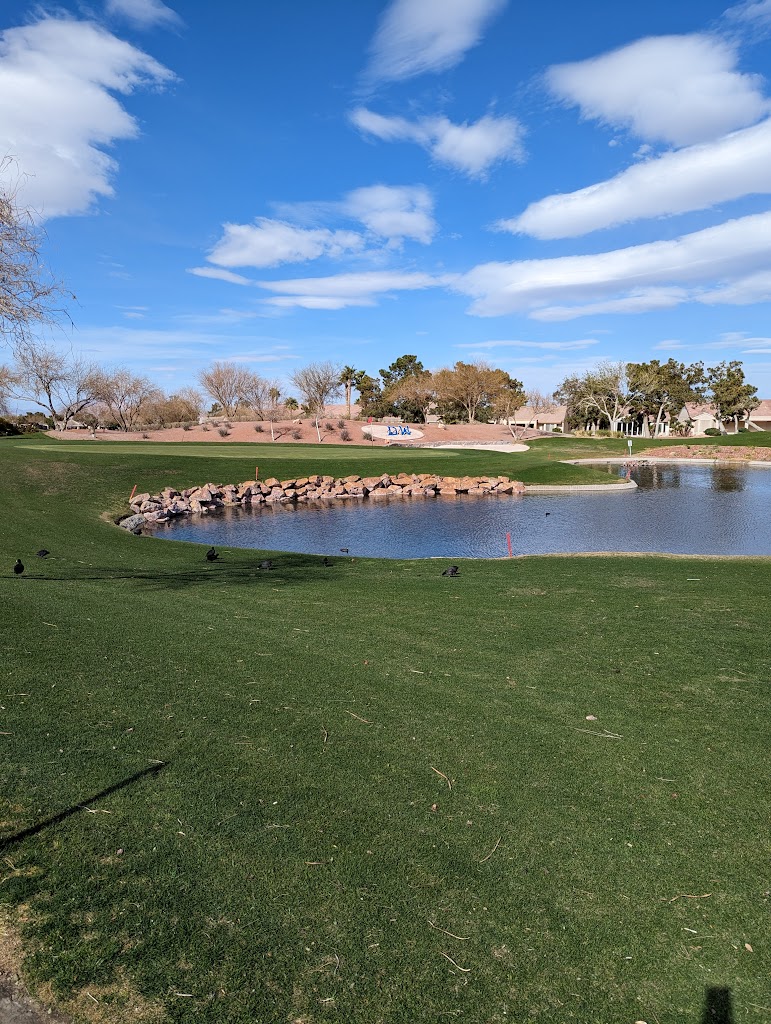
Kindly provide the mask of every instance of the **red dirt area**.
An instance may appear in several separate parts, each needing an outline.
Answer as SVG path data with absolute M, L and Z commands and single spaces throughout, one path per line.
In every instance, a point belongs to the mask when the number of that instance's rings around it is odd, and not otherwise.
M 89 429 L 50 432 L 50 437 L 86 439 L 95 437 L 100 440 L 145 440 L 167 442 L 184 442 L 239 443 L 250 442 L 271 443 L 271 427 L 270 422 L 238 421 L 221 419 L 217 421 L 193 426 L 189 429 L 172 428 L 150 431 L 127 432 L 112 430 L 97 430 L 94 435 Z M 520 440 L 519 433 L 515 439 L 508 427 L 498 424 L 463 423 L 455 425 L 441 426 L 437 424 L 410 424 L 411 429 L 424 435 L 413 440 L 416 445 L 433 444 L 511 443 Z M 367 422 L 356 420 L 345 420 L 343 428 L 339 427 L 340 417 L 320 420 L 321 443 L 361 445 L 383 447 L 388 445 L 392 439 L 375 438 L 372 442 L 364 436 L 362 428 L 367 428 Z M 275 443 L 319 443 L 315 422 L 306 418 L 299 421 L 284 421 L 272 424 Z M 410 444 L 410 438 L 400 436 L 393 439 L 401 445 Z M 351 440 L 346 442 L 341 439 L 341 429 L 348 430 Z M 531 437 L 541 436 L 535 431 L 524 431 Z
M 771 462 L 771 448 L 710 445 L 681 445 L 646 450 L 636 453 L 634 458 L 643 458 L 647 457 L 673 459 L 704 459 L 740 462 L 758 461 Z

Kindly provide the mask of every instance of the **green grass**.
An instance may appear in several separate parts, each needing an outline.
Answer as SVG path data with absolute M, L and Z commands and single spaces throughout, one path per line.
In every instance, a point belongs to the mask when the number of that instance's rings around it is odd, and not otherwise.
M 0 904 L 20 922 L 26 949 L 25 976 L 83 1018 L 143 1019 L 135 1005 L 161 1005 L 172 1021 L 373 1024 L 392 1021 L 701 1022 L 708 987 L 730 986 L 737 1022 L 768 1020 L 768 702 L 771 563 L 767 560 L 563 557 L 463 562 L 459 579 L 442 579 L 437 563 L 338 559 L 326 570 L 311 556 L 277 554 L 275 572 L 259 573 L 260 552 L 229 550 L 223 563 L 207 564 L 198 546 L 127 535 L 99 516 L 123 510 L 129 490 L 249 478 L 257 461 L 261 476 L 364 471 L 500 472 L 549 477 L 558 458 L 617 453 L 623 442 L 547 440 L 522 455 L 398 450 L 325 449 L 245 446 L 224 471 L 219 446 L 60 444 L 10 439 L 1 443 L 0 644 L 4 672 L 0 716 Z M 19 555 L 29 570 L 19 579 L 9 571 Z

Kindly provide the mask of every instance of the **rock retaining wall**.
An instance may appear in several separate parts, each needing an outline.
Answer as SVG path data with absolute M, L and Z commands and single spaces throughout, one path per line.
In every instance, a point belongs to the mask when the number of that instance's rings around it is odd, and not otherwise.
M 135 532 L 146 524 L 163 523 L 176 516 L 208 513 L 227 506 L 293 503 L 346 499 L 380 499 L 394 496 L 428 497 L 463 494 L 480 495 L 489 494 L 502 495 L 523 494 L 524 484 L 504 476 L 445 477 L 428 474 L 385 474 L 378 477 L 348 476 L 344 478 L 316 475 L 280 481 L 274 477 L 259 481 L 252 480 L 237 484 L 217 485 L 210 483 L 180 491 L 169 487 L 157 494 L 141 493 L 131 499 L 132 514 L 121 520 L 120 526 Z

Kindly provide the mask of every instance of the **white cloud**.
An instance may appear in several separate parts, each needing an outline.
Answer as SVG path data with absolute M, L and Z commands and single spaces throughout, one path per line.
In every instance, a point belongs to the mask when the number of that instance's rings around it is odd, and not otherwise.
M 208 256 L 208 260 L 219 268 L 248 267 L 272 267 L 287 263 L 305 262 L 322 257 L 339 258 L 345 255 L 363 253 L 368 242 L 380 245 L 385 238 L 389 248 L 400 248 L 406 238 L 427 244 L 433 239 L 437 226 L 432 215 L 434 198 L 425 186 L 397 186 L 375 185 L 353 190 L 338 201 L 285 204 L 280 208 L 289 216 L 297 215 L 306 219 L 339 217 L 358 221 L 367 231 L 335 230 L 325 227 L 302 227 L 284 220 L 257 218 L 253 224 L 224 224 L 222 236 Z M 250 280 L 228 270 L 203 267 L 189 270 L 198 276 L 216 278 L 238 284 L 251 284 Z
M 771 0 L 744 0 L 746 1 L 726 10 L 725 16 L 730 20 L 746 23 L 753 27 L 771 25 Z
M 548 322 L 565 321 L 588 315 L 642 313 L 672 308 L 688 300 L 688 292 L 681 288 L 653 287 L 651 288 L 635 289 L 629 294 L 621 298 L 588 303 L 577 306 L 552 306 L 536 310 L 530 315 L 535 319 Z
M 505 6 L 506 0 L 394 0 L 382 16 L 371 47 L 371 58 L 366 77 L 371 81 L 400 81 L 428 72 L 436 72 L 448 69 L 461 61 L 466 51 L 478 43 L 489 20 Z
M 361 250 L 364 243 L 360 234 L 348 231 L 334 231 L 324 228 L 304 229 L 279 220 L 258 217 L 254 223 L 245 225 L 225 223 L 223 235 L 208 257 L 211 262 L 221 267 L 269 267 L 287 263 L 308 261 L 324 255 L 336 257 L 348 252 Z
M 427 150 L 435 161 L 451 166 L 474 178 L 482 178 L 494 164 L 506 160 L 521 161 L 525 158 L 522 143 L 524 131 L 519 121 L 513 117 L 485 115 L 476 122 L 457 124 L 442 116 L 424 117 L 414 121 L 398 116 L 384 116 L 360 106 L 351 112 L 350 121 L 361 131 L 385 141 L 409 141 L 417 143 Z
M 182 24 L 182 20 L 176 12 L 159 0 L 106 0 L 106 10 L 108 14 L 123 17 L 141 28 L 150 28 L 156 26 L 177 26 Z
M 704 208 L 746 195 L 771 193 L 771 118 L 757 125 L 738 131 L 716 141 L 693 146 L 634 165 L 613 178 L 571 193 L 550 196 L 531 204 L 519 217 L 499 222 L 498 228 L 543 239 L 575 237 L 598 229 L 631 222 L 641 218 L 675 214 Z
M 354 190 L 345 197 L 341 205 L 343 212 L 362 223 L 373 234 L 389 240 L 389 244 L 398 247 L 403 239 L 408 238 L 427 244 L 431 242 L 437 227 L 432 215 L 433 207 L 433 198 L 429 190 L 422 186 L 395 186 L 375 185 Z
M 394 271 L 368 271 L 359 273 L 347 273 L 325 277 L 257 282 L 261 288 L 281 294 L 266 300 L 271 305 L 283 308 L 300 307 L 311 309 L 333 310 L 353 306 L 374 306 L 378 296 L 398 291 L 423 289 L 447 283 L 448 277 L 437 278 L 425 273 Z
M 453 288 L 475 299 L 469 311 L 482 317 L 524 312 L 539 320 L 563 320 L 592 313 L 635 312 L 665 308 L 687 301 L 740 303 L 771 296 L 771 212 L 733 220 L 669 241 L 659 241 L 602 253 L 506 263 L 495 262 L 479 265 L 455 280 Z
M 737 49 L 727 41 L 704 34 L 644 38 L 616 50 L 585 61 L 552 66 L 546 73 L 547 84 L 555 96 L 567 103 L 580 105 L 583 117 L 596 119 L 615 127 L 626 127 L 643 139 L 686 145 L 713 139 L 730 131 L 754 123 L 767 113 L 769 106 L 760 89 L 761 77 L 737 72 Z
M 197 267 L 193 268 L 189 268 L 187 272 L 198 277 L 225 281 L 231 283 L 241 285 L 249 285 L 254 283 L 251 279 L 224 269 L 212 267 Z
M 495 340 L 473 343 L 455 345 L 456 348 L 487 350 L 498 348 L 524 348 L 548 351 L 565 351 L 580 350 L 600 343 L 595 339 L 581 339 L 572 341 L 556 342 L 541 342 L 514 340 Z
M 65 18 L 46 18 L 36 23 L 6 30 L 0 36 L 0 152 L 15 158 L 25 179 L 20 199 L 45 218 L 86 212 L 98 196 L 111 196 L 114 192 L 111 180 L 118 164 L 104 149 L 116 141 L 136 137 L 140 132 L 136 121 L 111 93 L 129 94 L 139 86 L 157 86 L 175 78 L 172 73 L 148 55 L 93 23 Z
M 742 305 L 747 305 L 771 300 L 771 269 L 749 274 L 710 290 L 700 296 L 700 301 L 709 305 L 721 304 Z

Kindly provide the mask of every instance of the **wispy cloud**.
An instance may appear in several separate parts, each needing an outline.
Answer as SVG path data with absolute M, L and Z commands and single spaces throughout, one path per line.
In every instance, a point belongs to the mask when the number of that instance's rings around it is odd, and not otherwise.
M 511 340 L 493 340 L 473 343 L 459 344 L 455 345 L 456 348 L 485 350 L 511 348 L 539 349 L 545 351 L 566 351 L 586 349 L 599 343 L 597 339 L 580 339 L 569 341 L 555 342 Z
M 46 17 L 32 24 L 5 30 L 0 36 L 0 152 L 14 157 L 24 178 L 23 201 L 45 218 L 86 212 L 98 197 L 114 195 L 112 181 L 118 162 L 104 150 L 113 142 L 139 136 L 139 124 L 112 93 L 127 95 L 139 87 L 158 87 L 173 80 L 174 74 L 147 54 L 91 22 L 64 17 Z
M 760 76 L 738 72 L 736 48 L 729 41 L 704 34 L 644 38 L 613 51 L 585 61 L 552 66 L 546 73 L 546 82 L 553 94 L 565 103 L 578 105 L 584 117 L 598 120 L 617 128 L 626 128 L 644 140 L 686 145 L 711 140 L 735 129 L 753 124 L 768 112 L 770 105 L 762 93 Z
M 147 29 L 158 26 L 163 27 L 177 27 L 183 24 L 182 20 L 176 12 L 160 0 L 106 0 L 105 8 L 108 14 L 125 18 L 140 28 Z
M 550 196 L 530 204 L 520 216 L 497 223 L 500 229 L 544 239 L 575 237 L 599 229 L 647 218 L 709 208 L 718 203 L 751 194 L 771 194 L 771 118 L 757 125 L 740 130 L 715 141 L 689 147 L 634 165 L 616 176 L 571 193 Z
M 259 287 L 277 293 L 275 297 L 267 299 L 267 303 L 282 308 L 300 307 L 315 310 L 335 310 L 353 306 L 374 306 L 379 297 L 401 291 L 421 290 L 446 284 L 448 277 L 434 277 L 428 274 L 396 271 L 370 271 L 358 273 L 347 273 L 325 277 L 292 279 L 279 281 L 260 281 Z
M 385 141 L 405 141 L 417 143 L 429 153 L 434 161 L 453 167 L 472 178 L 483 178 L 494 165 L 503 161 L 522 162 L 525 156 L 522 142 L 525 130 L 515 117 L 486 114 L 476 122 L 457 124 L 442 116 L 423 117 L 412 121 L 402 117 L 381 115 L 362 106 L 351 111 L 350 118 L 353 125 L 363 133 Z
M 402 81 L 424 73 L 443 71 L 454 66 L 462 60 L 466 52 L 478 43 L 489 21 L 504 8 L 506 0 L 394 0 L 382 16 L 371 46 L 371 59 L 364 78 L 369 82 Z

